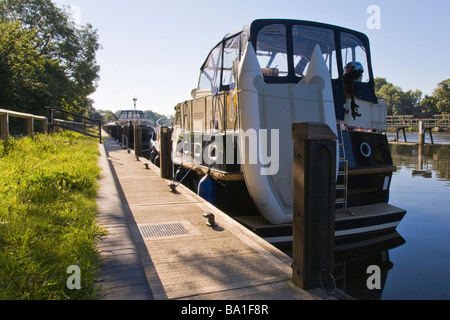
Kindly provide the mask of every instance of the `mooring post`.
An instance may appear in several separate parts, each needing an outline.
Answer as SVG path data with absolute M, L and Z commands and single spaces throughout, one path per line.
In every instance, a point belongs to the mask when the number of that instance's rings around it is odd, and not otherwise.
M 142 129 L 139 125 L 135 124 L 134 125 L 134 138 L 133 136 L 134 144 L 134 148 L 135 156 L 140 157 L 142 156 Z
M 333 279 L 334 257 L 335 212 L 336 168 L 336 144 L 337 138 L 333 131 L 324 123 L 301 123 L 292 123 L 292 136 L 294 143 L 293 233 L 293 273 L 292 280 L 296 285 L 305 290 L 309 290 L 326 286 L 328 288 L 335 286 Z
M 160 167 L 161 177 L 166 179 L 170 179 L 173 177 L 173 173 L 172 154 L 171 156 L 172 148 L 172 143 L 171 139 L 172 133 L 172 129 L 167 127 L 161 127 L 160 134 Z
M 425 143 L 425 129 L 423 120 L 419 120 L 419 145 L 424 145 Z

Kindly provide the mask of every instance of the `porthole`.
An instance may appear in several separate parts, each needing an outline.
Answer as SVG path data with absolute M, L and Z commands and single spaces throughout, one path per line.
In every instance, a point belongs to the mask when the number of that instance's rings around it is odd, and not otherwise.
M 369 158 L 371 155 L 372 151 L 370 145 L 367 143 L 365 142 L 361 144 L 360 149 L 361 153 L 364 157 Z

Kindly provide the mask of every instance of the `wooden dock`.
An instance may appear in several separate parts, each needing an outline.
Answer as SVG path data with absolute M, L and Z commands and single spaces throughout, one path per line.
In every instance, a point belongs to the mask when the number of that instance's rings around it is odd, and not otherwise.
M 161 300 L 181 299 L 222 300 L 298 300 L 332 299 L 320 289 L 309 292 L 302 290 L 292 283 L 291 258 L 251 232 L 182 185 L 178 186 L 175 193 L 169 192 L 168 181 L 160 177 L 159 169 L 143 158 L 138 160 L 105 134 L 105 143 L 99 146 L 101 155 L 100 164 L 103 168 L 102 186 L 99 195 L 99 220 L 110 233 L 99 245 L 105 261 L 100 282 L 104 289 L 104 299 Z M 203 213 L 214 213 L 217 224 L 214 228 L 207 226 Z M 145 168 L 144 163 L 149 163 L 149 169 Z

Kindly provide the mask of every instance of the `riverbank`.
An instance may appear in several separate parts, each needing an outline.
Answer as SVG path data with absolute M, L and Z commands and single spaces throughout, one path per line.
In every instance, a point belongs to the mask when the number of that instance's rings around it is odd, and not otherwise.
M 64 132 L 59 134 L 43 135 L 17 140 L 0 141 L 0 191 L 2 195 L 0 199 L 0 300 L 74 300 L 95 299 L 98 289 L 95 284 L 99 262 L 99 254 L 96 248 L 97 239 L 104 233 L 95 223 L 95 216 L 97 212 L 96 199 L 100 170 L 97 164 L 99 154 L 96 140 L 72 132 Z M 68 284 L 68 280 L 72 274 L 76 276 L 77 272 L 83 276 L 79 278 L 81 290 L 71 290 L 67 287 L 78 285 L 76 277 Z
M 435 144 L 439 144 L 450 145 L 450 132 L 434 132 L 432 133 L 433 137 L 433 140 Z M 415 131 L 407 131 L 405 132 L 407 140 L 407 141 L 413 143 L 418 143 L 419 139 L 419 133 Z M 387 132 L 388 141 L 393 143 L 396 139 L 396 132 Z M 429 134 L 427 133 L 425 136 L 425 143 L 427 144 L 431 143 Z M 399 143 L 404 141 L 403 135 L 404 134 L 400 133 L 399 139 Z

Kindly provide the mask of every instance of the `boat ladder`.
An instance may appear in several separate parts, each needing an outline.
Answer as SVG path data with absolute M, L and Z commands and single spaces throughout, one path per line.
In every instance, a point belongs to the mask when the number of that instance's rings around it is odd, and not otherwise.
M 339 162 L 338 177 L 336 185 L 336 209 L 346 212 L 347 208 L 348 188 L 348 161 L 346 157 L 342 128 L 343 124 L 339 120 L 338 131 L 339 153 Z

